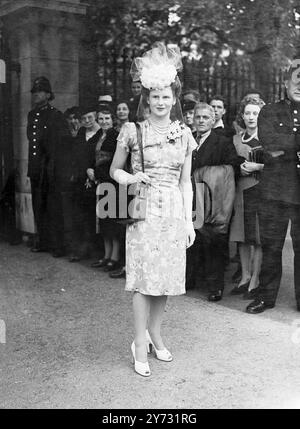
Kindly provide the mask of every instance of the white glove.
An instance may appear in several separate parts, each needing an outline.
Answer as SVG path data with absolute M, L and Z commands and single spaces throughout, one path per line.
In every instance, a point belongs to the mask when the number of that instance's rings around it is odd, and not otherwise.
M 192 246 L 194 242 L 196 234 L 193 226 L 193 222 L 191 221 L 187 221 L 186 224 L 186 247 L 188 248 Z

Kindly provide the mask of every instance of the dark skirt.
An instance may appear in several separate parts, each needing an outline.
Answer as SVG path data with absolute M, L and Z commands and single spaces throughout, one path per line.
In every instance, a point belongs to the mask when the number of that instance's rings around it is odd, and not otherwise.
M 260 244 L 259 234 L 258 217 L 258 208 L 260 197 L 259 187 L 257 185 L 243 191 L 244 209 L 244 225 L 245 243 L 253 245 L 257 245 Z
M 104 238 L 113 239 L 117 238 L 120 239 L 124 234 L 125 226 L 118 223 L 115 219 L 111 219 L 107 218 L 108 219 L 98 219 L 99 225 L 99 232 Z

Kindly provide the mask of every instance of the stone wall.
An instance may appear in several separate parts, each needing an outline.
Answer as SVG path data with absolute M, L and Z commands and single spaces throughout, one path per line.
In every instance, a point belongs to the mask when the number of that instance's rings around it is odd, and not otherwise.
M 34 223 L 31 202 L 30 182 L 27 176 L 27 169 L 28 145 L 26 133 L 27 115 L 32 107 L 30 88 L 34 79 L 38 76 L 45 76 L 50 80 L 55 97 L 53 105 L 63 111 L 68 107 L 79 104 L 79 88 L 81 84 L 85 87 L 92 89 L 89 82 L 80 82 L 81 70 L 90 71 L 92 81 L 93 77 L 93 56 L 81 49 L 83 40 L 86 36 L 88 28 L 85 22 L 86 5 L 81 3 L 77 0 L 66 0 L 62 1 L 54 0 L 18 0 L 14 1 L 1 1 L 0 6 L 0 17 L 4 24 L 4 35 L 9 41 L 11 61 L 18 66 L 16 71 L 10 70 L 13 131 L 14 162 L 17 169 L 16 201 L 17 207 L 17 223 L 19 230 L 34 233 Z

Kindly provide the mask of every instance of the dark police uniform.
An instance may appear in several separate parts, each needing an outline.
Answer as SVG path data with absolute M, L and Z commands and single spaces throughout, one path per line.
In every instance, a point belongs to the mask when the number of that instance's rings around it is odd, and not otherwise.
M 259 286 L 259 297 L 266 305 L 271 307 L 275 305 L 282 274 L 282 252 L 289 221 L 291 219 L 291 234 L 294 251 L 294 278 L 296 299 L 298 308 L 300 310 L 300 178 L 297 172 L 297 153 L 299 149 L 298 140 L 298 131 L 300 124 L 300 105 L 295 104 L 286 98 L 278 102 L 264 106 L 259 115 L 258 122 L 258 138 L 265 151 L 265 165 L 261 177 L 260 183 L 261 203 L 259 209 L 259 221 L 260 233 L 263 255 Z M 285 153 L 278 156 L 278 151 L 282 151 Z
M 63 249 L 63 218 L 60 191 L 59 171 L 57 169 L 57 158 L 59 155 L 58 147 L 61 143 L 65 135 L 68 135 L 67 125 L 62 113 L 49 104 L 40 108 L 36 108 L 29 112 L 28 117 L 27 133 L 29 144 L 28 167 L 28 173 L 31 183 L 33 209 L 39 240 L 38 246 L 42 249 L 52 248 L 54 250 Z

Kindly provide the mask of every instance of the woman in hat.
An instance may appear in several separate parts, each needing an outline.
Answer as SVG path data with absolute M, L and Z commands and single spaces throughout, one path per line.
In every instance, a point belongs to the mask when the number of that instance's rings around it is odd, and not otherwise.
M 145 377 L 151 374 L 147 358 L 147 350 L 151 346 L 159 360 L 170 362 L 174 358 L 165 346 L 161 334 L 161 326 L 168 295 L 180 295 L 185 293 L 185 268 L 186 248 L 193 243 L 195 235 L 192 220 L 192 188 L 190 179 L 191 161 L 191 154 L 196 145 L 190 130 L 181 122 L 182 118 L 179 100 L 181 85 L 176 71 L 182 67 L 180 52 L 176 49 L 168 49 L 163 43 L 158 43 L 142 57 L 134 60 L 131 71 L 133 78 L 139 77 L 142 83 L 142 92 L 138 115 L 140 119 L 144 119 L 144 110 L 150 108 L 150 116 L 139 123 L 141 132 L 145 168 L 143 173 L 136 127 L 134 123 L 125 124 L 119 134 L 117 148 L 111 167 L 111 176 L 119 183 L 125 185 L 142 182 L 147 185 L 147 207 L 145 220 L 136 222 L 127 226 L 126 243 L 126 290 L 133 292 L 133 308 L 135 335 L 131 347 L 135 371 Z M 131 155 L 132 174 L 126 172 L 124 169 L 129 152 Z
M 72 238 L 70 262 L 77 262 L 83 257 L 89 256 L 93 242 L 95 238 L 95 184 L 87 177 L 87 169 L 94 163 L 96 146 L 102 134 L 102 130 L 96 120 L 96 106 L 80 107 L 81 127 L 78 132 L 73 152 L 73 204 L 74 204 L 72 216 Z
M 194 107 L 195 109 L 196 102 L 192 101 L 187 101 L 182 104 L 183 115 L 184 121 L 186 125 L 190 128 L 193 134 L 196 130 L 195 126 L 194 125 Z
M 87 169 L 87 174 L 90 180 L 98 184 L 104 184 L 108 183 L 115 184 L 109 174 L 110 167 L 116 147 L 118 132 L 114 127 L 114 115 L 108 106 L 102 106 L 97 115 L 99 124 L 102 130 L 102 134 L 96 145 L 95 152 L 95 157 L 92 169 L 91 167 Z M 92 263 L 92 267 L 100 268 L 107 272 L 113 271 L 120 268 L 119 257 L 121 226 L 116 223 L 115 219 L 99 216 L 100 235 L 102 235 L 104 243 L 104 257 L 96 262 Z M 101 200 L 101 193 L 97 187 L 98 201 Z

